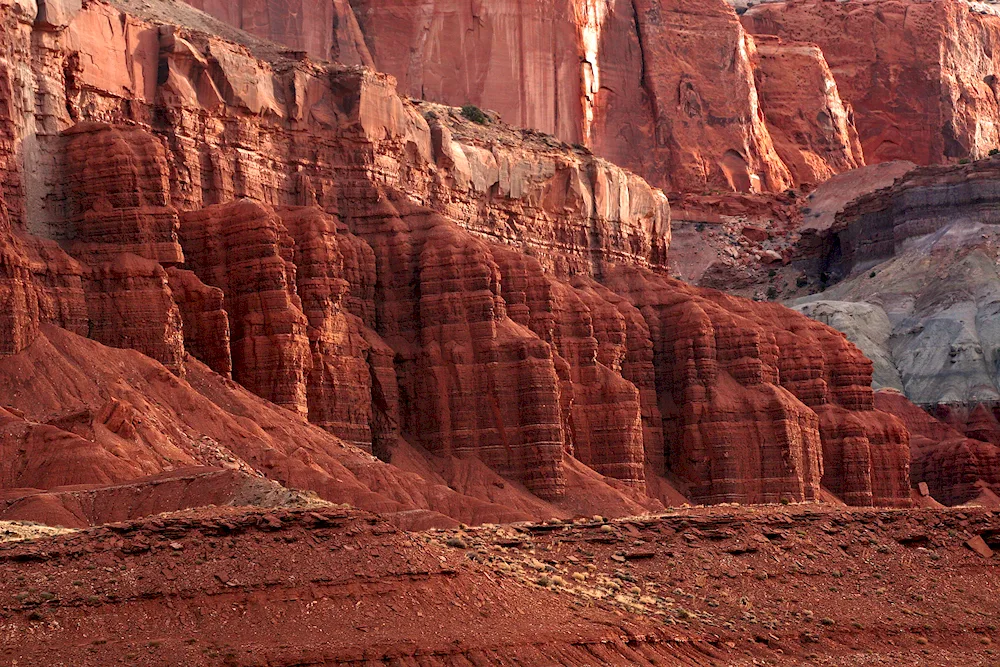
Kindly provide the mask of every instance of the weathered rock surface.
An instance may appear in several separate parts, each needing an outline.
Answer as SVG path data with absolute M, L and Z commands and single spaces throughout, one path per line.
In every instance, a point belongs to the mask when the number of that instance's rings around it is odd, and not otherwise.
M 182 374 L 185 350 L 181 313 L 171 293 L 167 273 L 159 263 L 130 254 L 120 254 L 114 260 L 93 266 L 85 277 L 86 299 L 90 324 L 88 337 L 109 346 L 136 350 L 162 363 L 176 373 Z
M 646 316 L 653 342 L 657 385 L 671 469 L 692 483 L 691 494 L 711 501 L 774 502 L 783 498 L 817 498 L 821 484 L 856 504 L 909 505 L 907 433 L 895 418 L 874 410 L 869 362 L 839 334 L 825 327 L 817 327 L 777 305 L 759 305 L 623 268 L 608 284 L 628 297 Z
M 193 272 L 170 267 L 167 272 L 171 296 L 180 310 L 185 351 L 204 363 L 214 371 L 226 377 L 232 377 L 231 337 L 229 318 L 224 306 L 225 294 L 221 289 L 204 285 Z
M 668 199 L 640 177 L 536 131 L 469 122 L 452 108 L 403 100 L 388 76 L 288 57 L 250 38 L 234 44 L 202 33 L 212 20 L 178 3 L 118 1 L 82 6 L 62 30 L 11 30 L 27 57 L 42 106 L 20 108 L 13 124 L 33 148 L 7 157 L 12 191 L 24 192 L 23 214 L 11 226 L 12 249 L 23 238 L 21 281 L 39 313 L 27 309 L 23 339 L 6 361 L 16 393 L 9 405 L 54 430 L 48 435 L 81 461 L 53 467 L 106 485 L 206 462 L 200 442 L 250 473 L 381 511 L 416 511 L 410 522 L 475 521 L 654 509 L 679 497 L 664 478 L 674 474 L 698 501 L 770 502 L 819 499 L 822 485 L 855 505 L 909 503 L 905 429 L 871 405 L 871 365 L 838 333 L 778 306 L 761 306 L 661 278 L 670 239 Z M 728 8 L 680 7 L 661 23 L 642 13 L 662 50 L 668 24 L 704 45 L 720 30 L 736 57 L 732 80 L 749 102 L 756 99 L 748 40 Z M 740 139 L 742 155 L 769 141 L 757 115 L 741 115 L 738 99 L 692 84 L 685 97 L 701 115 L 737 103 L 720 133 Z M 785 168 L 769 158 L 745 173 L 708 166 L 705 171 L 755 187 L 750 170 L 777 184 Z M 664 109 L 684 67 L 670 52 L 656 52 Z M 176 374 L 139 355 L 124 369 L 115 353 L 51 325 L 138 350 L 167 364 Z M 696 113 L 671 135 L 705 142 L 715 126 Z M 41 466 L 33 487 L 52 488 L 54 479 Z M 109 381 L 110 372 L 127 373 L 129 389 Z M 386 466 L 344 441 L 398 464 Z M 71 376 L 55 389 L 35 383 Z M 65 69 L 61 53 L 80 52 Z
M 296 271 L 293 240 L 273 210 L 246 200 L 184 214 L 181 235 L 188 263 L 204 284 L 223 290 L 230 324 L 234 379 L 258 395 L 276 404 L 304 415 L 308 413 L 307 376 L 311 363 L 306 319 L 296 288 Z
M 969 3 L 958 0 L 923 2 L 867 0 L 846 3 L 808 0 L 759 4 L 742 15 L 743 24 L 755 35 L 776 35 L 788 40 L 814 42 L 822 49 L 844 101 L 852 106 L 865 157 L 871 163 L 902 159 L 925 165 L 971 156 L 981 157 L 1000 144 L 1000 108 L 997 101 L 998 42 L 1000 38 L 1000 18 L 993 13 L 971 11 Z
M 259 0 L 234 4 L 226 0 L 190 0 L 189 4 L 247 32 L 275 41 L 318 58 L 354 65 L 374 66 L 371 56 L 349 0 Z
M 0 198 L 0 356 L 16 354 L 26 348 L 36 335 L 39 319 L 39 309 L 38 296 L 35 291 L 31 269 L 24 244 L 13 234 L 4 201 Z
M 860 302 L 818 300 L 810 301 L 794 307 L 801 313 L 845 333 L 850 341 L 854 343 L 873 363 L 873 384 L 875 388 L 903 389 L 903 383 L 890 351 L 890 339 L 893 333 L 893 326 L 883 307 L 869 303 Z
M 350 4 L 325 2 L 310 10 L 295 3 L 260 0 L 236 8 L 213 1 L 195 0 L 190 3 L 236 26 L 325 58 L 340 52 L 342 62 L 370 64 L 398 78 L 400 91 L 415 98 L 459 106 L 471 103 L 497 112 L 506 122 L 554 134 L 565 142 L 588 145 L 602 156 L 636 171 L 655 185 L 683 191 L 719 187 L 741 191 L 781 191 L 792 183 L 811 182 L 863 162 L 859 146 L 849 136 L 853 130 L 820 53 L 792 54 L 793 47 L 781 47 L 786 54 L 776 63 L 773 45 L 761 57 L 732 10 L 722 0 L 618 3 L 607 1 L 559 0 L 531 3 L 494 2 L 477 5 L 447 0 L 428 3 L 358 0 Z M 801 121 L 773 78 L 810 83 L 790 89 L 797 101 L 811 108 Z M 754 73 L 771 77 L 768 95 L 760 94 Z M 804 121 L 813 137 L 797 132 Z
M 70 253 L 88 263 L 98 263 L 122 254 L 133 254 L 168 266 L 184 262 L 177 235 L 179 224 L 177 211 L 170 203 L 169 165 L 161 140 L 143 129 L 82 122 L 64 132 L 60 158 L 66 210 L 65 217 L 67 224 L 62 237 L 70 240 Z
M 984 484 L 995 492 L 1000 490 L 1000 450 L 996 443 L 984 440 L 981 434 L 965 433 L 932 416 L 912 403 L 899 392 L 881 391 L 876 393 L 876 403 L 880 409 L 893 414 L 902 419 L 911 435 L 911 478 L 914 484 L 924 482 L 935 499 L 948 505 L 958 505 L 974 499 L 979 495 Z M 983 405 L 971 410 L 953 409 L 944 411 L 944 416 L 958 422 L 961 414 L 985 413 L 995 424 L 996 420 Z M 992 432 L 994 441 L 997 432 L 995 428 Z
M 755 39 L 758 57 L 757 86 L 768 127 L 778 155 L 789 169 L 796 183 L 819 184 L 838 174 L 864 166 L 864 153 L 853 122 L 853 111 L 842 102 L 835 82 L 820 48 L 815 44 L 791 42 L 763 37 Z
M 1000 382 L 994 357 L 1000 346 L 1000 335 L 995 322 L 1000 290 L 1000 278 L 994 261 L 1000 251 L 995 205 L 999 196 L 995 184 L 1000 171 L 1000 161 L 990 159 L 953 167 L 936 167 L 914 170 L 890 187 L 862 197 L 846 208 L 825 235 L 825 263 L 831 278 L 846 277 L 820 295 L 801 301 L 798 308 L 846 332 L 879 367 L 876 377 L 879 386 L 901 388 L 913 402 L 922 405 L 951 404 L 973 405 L 1000 400 Z

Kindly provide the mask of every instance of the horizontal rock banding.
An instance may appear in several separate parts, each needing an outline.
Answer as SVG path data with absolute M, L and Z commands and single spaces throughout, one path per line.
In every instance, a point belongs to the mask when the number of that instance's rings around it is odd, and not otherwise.
M 86 55 L 66 81 L 39 81 L 45 93 L 66 101 L 39 136 L 42 183 L 67 173 L 67 210 L 38 205 L 47 229 L 74 230 L 63 241 L 73 260 L 47 240 L 11 241 L 14 286 L 43 306 L 37 314 L 25 305 L 17 353 L 41 323 L 71 327 L 113 345 L 135 347 L 190 377 L 245 419 L 254 418 L 188 353 L 299 419 L 310 419 L 330 438 L 281 420 L 277 431 L 309 435 L 309 447 L 278 438 L 227 441 L 234 464 L 340 499 L 335 480 L 348 477 L 338 462 L 345 455 L 358 485 L 408 508 L 448 507 L 451 516 L 513 516 L 491 494 L 533 498 L 532 513 L 547 502 L 581 504 L 579 488 L 596 488 L 624 508 L 656 507 L 667 473 L 680 477 L 694 501 L 774 502 L 817 499 L 824 484 L 854 504 L 903 504 L 908 497 L 905 430 L 871 405 L 871 366 L 839 335 L 790 311 L 692 288 L 663 277 L 670 237 L 667 198 L 638 176 L 539 133 L 470 122 L 452 108 L 403 100 L 386 76 L 278 56 L 254 41 L 242 46 L 178 26 L 158 27 L 98 1 L 71 18 L 66 29 Z M 383 468 L 345 445 L 343 441 L 408 466 L 420 447 L 420 474 L 458 486 L 478 460 L 478 479 L 491 481 L 476 503 Z M 735 19 L 719 10 L 710 14 L 737 41 L 745 39 Z M 114 34 L 98 44 L 86 26 L 110 19 Z M 37 68 L 53 67 L 53 50 L 32 52 Z M 117 418 L 124 439 L 141 437 L 139 420 L 134 434 Z M 728 178 L 750 178 L 727 161 Z M 192 461 L 205 454 L 182 449 Z

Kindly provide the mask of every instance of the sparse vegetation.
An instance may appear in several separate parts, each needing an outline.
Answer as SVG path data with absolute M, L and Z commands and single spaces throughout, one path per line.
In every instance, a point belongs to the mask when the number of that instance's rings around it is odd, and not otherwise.
M 468 103 L 461 108 L 461 114 L 463 117 L 471 122 L 481 125 L 487 125 L 490 121 L 488 116 L 478 107 Z
M 460 537 L 454 536 L 449 538 L 446 542 L 447 546 L 458 549 L 464 549 L 468 548 L 467 542 Z

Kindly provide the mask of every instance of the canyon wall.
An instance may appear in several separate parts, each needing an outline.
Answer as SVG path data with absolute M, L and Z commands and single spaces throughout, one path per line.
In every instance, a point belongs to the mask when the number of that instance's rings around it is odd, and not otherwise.
M 742 22 L 753 35 L 775 35 L 787 40 L 804 40 L 818 44 L 827 60 L 843 99 L 852 106 L 866 161 L 873 163 L 904 159 L 926 166 L 968 157 L 981 157 L 1000 145 L 1000 114 L 996 74 L 1000 65 L 1000 18 L 993 12 L 974 11 L 969 3 L 959 0 L 927 2 L 864 0 L 857 2 L 798 1 L 757 4 L 742 15 Z
M 1000 449 L 997 445 L 998 439 L 997 419 L 992 410 L 982 404 L 971 410 L 957 408 L 937 410 L 945 420 L 940 420 L 908 401 L 902 394 L 892 391 L 884 391 L 876 393 L 876 403 L 880 409 L 898 416 L 905 424 L 911 435 L 911 477 L 914 484 L 926 483 L 931 497 L 950 506 L 977 500 L 984 490 L 994 493 L 1000 490 Z
M 859 145 L 850 141 L 850 112 L 842 106 L 821 52 L 773 40 L 761 54 L 730 7 L 721 0 L 694 2 L 690 0 L 548 0 L 531 3 L 509 2 L 470 3 L 465 0 L 406 1 L 362 0 L 320 3 L 315 10 L 288 1 L 258 0 L 239 4 L 194 0 L 190 3 L 231 24 L 317 57 L 370 65 L 397 78 L 400 92 L 413 98 L 460 106 L 470 103 L 497 112 L 506 123 L 547 132 L 568 143 L 586 145 L 605 158 L 632 169 L 654 185 L 675 190 L 781 191 L 793 185 L 811 183 L 864 162 Z M 799 115 L 798 104 L 804 100 L 811 112 Z M 769 80 L 760 87 L 761 73 Z
M 316 58 L 354 65 L 373 67 L 373 62 L 351 6 L 347 0 L 254 0 L 235 3 L 228 0 L 190 0 L 189 4 L 245 31 L 282 44 L 293 50 L 307 53 Z
M 15 203 L 2 230 L 8 255 L 1 294 L 17 308 L 1 324 L 11 332 L 9 354 L 34 353 L 57 340 L 63 356 L 104 349 L 53 326 L 92 336 L 108 347 L 138 350 L 165 365 L 164 376 L 199 387 L 253 430 L 253 416 L 231 392 L 247 388 L 285 416 L 263 441 L 229 443 L 252 470 L 335 499 L 341 449 L 349 451 L 354 479 L 405 507 L 440 508 L 470 500 L 439 492 L 383 469 L 360 467 L 358 447 L 403 465 L 414 456 L 458 466 L 486 463 L 478 498 L 493 498 L 509 482 L 539 502 L 562 502 L 580 512 L 590 489 L 633 511 L 657 506 L 666 473 L 678 476 L 696 502 L 770 502 L 817 499 L 824 486 L 854 505 L 908 505 L 908 434 L 898 420 L 873 408 L 870 363 L 843 336 L 792 311 L 695 289 L 663 277 L 670 240 L 668 199 L 639 176 L 537 131 L 470 122 L 457 109 L 400 98 L 390 76 L 283 55 L 253 40 L 238 43 L 207 35 L 212 20 L 178 3 L 118 0 L 89 3 L 76 12 L 35 25 L 33 13 L 5 8 L 5 80 L 20 82 L 11 97 L 35 102 L 3 107 L 13 137 L 1 155 Z M 220 416 L 206 407 L 205 420 L 217 435 Z M 309 433 L 309 447 L 296 445 L 297 432 Z M 448 515 L 468 517 L 477 512 L 467 506 Z M 203 428 L 185 421 L 188 438 Z

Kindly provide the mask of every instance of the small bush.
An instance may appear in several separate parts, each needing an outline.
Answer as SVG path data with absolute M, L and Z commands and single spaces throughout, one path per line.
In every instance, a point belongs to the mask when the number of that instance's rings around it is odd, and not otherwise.
M 964 158 L 959 160 L 959 164 L 961 165 L 965 165 L 970 164 L 970 159 L 968 158 Z
M 809 282 L 808 278 L 804 276 L 797 277 L 796 284 L 798 288 L 801 288 L 807 286 Z
M 478 107 L 472 104 L 468 104 L 462 107 L 461 112 L 462 116 L 472 122 L 481 125 L 485 125 L 489 124 L 489 117 Z
M 994 148 L 989 151 L 989 156 L 994 156 L 1000 154 L 1000 149 L 996 148 Z
M 767 299 L 772 302 L 778 298 L 778 290 L 772 286 L 767 289 Z
M 458 537 L 450 537 L 446 542 L 447 546 L 458 549 L 464 549 L 469 548 L 467 544 L 462 538 Z

